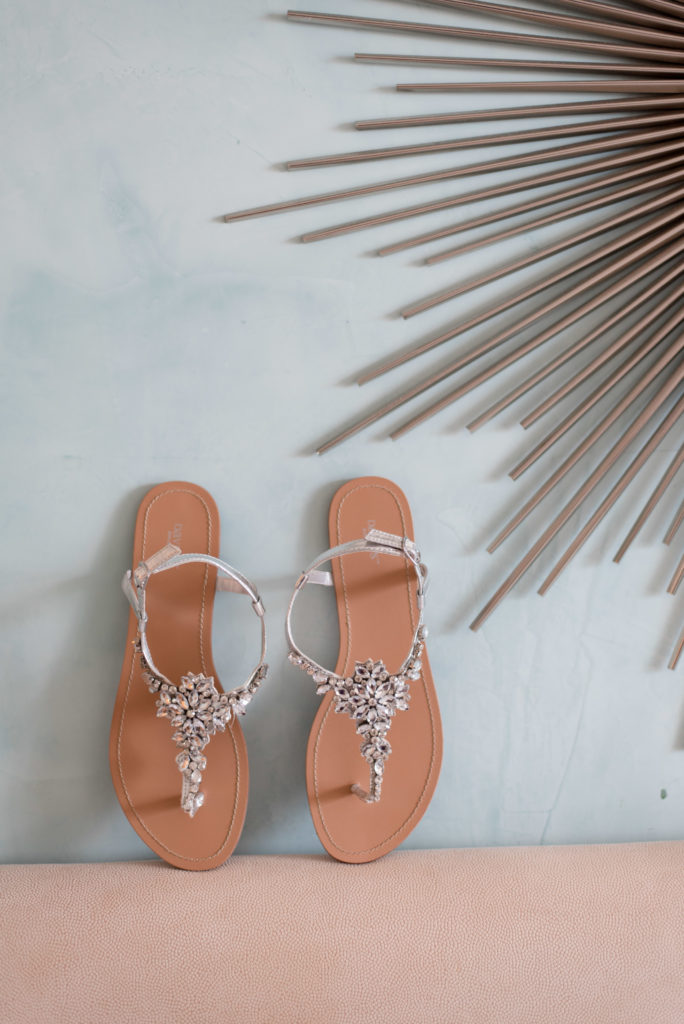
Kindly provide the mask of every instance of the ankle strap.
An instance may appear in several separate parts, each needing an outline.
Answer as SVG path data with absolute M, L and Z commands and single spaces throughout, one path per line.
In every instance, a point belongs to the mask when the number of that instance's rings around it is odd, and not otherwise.
M 261 651 L 258 663 L 248 678 L 246 685 L 258 678 L 262 679 L 267 668 L 265 664 L 266 648 L 265 609 L 256 589 L 246 577 L 227 563 L 211 555 L 199 553 L 183 553 L 176 545 L 168 544 L 141 562 L 133 571 L 128 570 L 122 580 L 122 589 L 136 616 L 138 623 L 138 634 L 141 652 L 153 673 L 167 683 L 173 685 L 159 670 L 152 659 L 146 635 L 148 617 L 146 609 L 146 587 L 150 578 L 158 573 L 165 572 L 186 564 L 202 563 L 215 567 L 221 575 L 217 579 L 217 590 L 246 594 L 251 598 L 252 606 L 261 623 Z
M 423 626 L 423 615 L 428 576 L 428 569 L 421 560 L 420 552 L 414 542 L 408 538 L 373 529 L 364 538 L 348 542 L 329 549 L 314 559 L 302 573 L 297 581 L 288 606 L 285 626 L 290 660 L 307 670 L 323 673 L 328 677 L 342 678 L 311 659 L 297 646 L 292 633 L 291 619 L 295 602 L 306 583 L 333 586 L 332 572 L 319 570 L 320 566 L 335 558 L 363 552 L 386 554 L 405 558 L 414 568 L 417 581 L 416 596 L 419 616 L 408 653 L 397 674 L 405 672 L 411 662 L 420 639 L 425 632 Z

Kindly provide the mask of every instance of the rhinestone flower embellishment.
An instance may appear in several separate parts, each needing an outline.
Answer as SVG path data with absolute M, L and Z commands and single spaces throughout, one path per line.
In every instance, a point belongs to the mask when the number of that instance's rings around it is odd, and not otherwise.
M 190 673 L 181 679 L 178 687 L 163 682 L 158 692 L 157 717 L 166 717 L 175 728 L 173 739 L 181 749 L 175 760 L 183 777 L 183 787 L 181 802 L 182 809 L 192 817 L 204 802 L 204 795 L 200 790 L 202 772 L 206 767 L 206 759 L 202 753 L 212 734 L 224 730 L 230 721 L 232 714 L 227 695 L 218 693 L 213 678 Z
M 340 681 L 327 681 L 320 684 L 317 692 L 322 693 L 332 690 L 334 695 L 335 713 L 347 713 L 356 724 L 356 731 L 364 740 L 361 746 L 361 755 L 369 762 L 371 773 L 369 793 L 356 790 L 367 802 L 377 802 L 380 798 L 385 762 L 392 749 L 386 735 L 390 728 L 392 720 L 397 711 L 408 710 L 410 697 L 408 682 L 403 675 L 391 675 L 382 661 L 369 661 L 357 662 L 352 676 Z
M 410 653 L 398 672 L 392 675 L 381 660 L 356 662 L 353 675 L 345 678 L 323 669 L 300 652 L 292 649 L 288 655 L 290 662 L 312 676 L 320 696 L 332 691 L 336 713 L 347 713 L 356 724 L 356 731 L 363 739 L 361 754 L 370 765 L 370 784 L 368 792 L 355 784 L 351 790 L 368 803 L 379 802 L 386 760 L 393 750 L 386 736 L 396 712 L 408 710 L 410 697 L 408 681 L 420 679 L 422 664 L 420 658 L 427 634 L 426 628 L 422 625 L 418 628 Z
M 390 720 L 398 710 L 407 710 L 409 696 L 407 682 L 400 676 L 391 676 L 382 661 L 368 661 L 361 663 L 357 662 L 353 676 L 334 688 L 336 699 L 336 711 L 348 713 L 354 720 L 358 721 L 357 731 L 362 734 L 378 730 L 387 730 L 390 726 Z
M 244 714 L 265 673 L 264 665 L 247 685 L 227 693 L 219 693 L 212 677 L 190 673 L 182 677 L 178 686 L 168 682 L 154 673 L 138 646 L 144 678 L 150 691 L 157 694 L 157 717 L 166 717 L 175 729 L 173 738 L 180 751 L 175 760 L 182 777 L 181 808 L 192 818 L 204 802 L 204 794 L 200 789 L 202 774 L 208 762 L 202 752 L 214 734 L 225 730 L 234 715 Z

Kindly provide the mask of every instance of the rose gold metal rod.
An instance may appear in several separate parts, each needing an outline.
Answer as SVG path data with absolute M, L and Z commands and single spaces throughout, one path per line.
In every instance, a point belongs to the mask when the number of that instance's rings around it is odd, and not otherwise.
M 473 432 L 490 420 L 583 350 L 622 319 L 649 300 L 652 296 L 665 288 L 667 284 L 681 275 L 681 264 L 674 261 L 669 270 L 631 300 L 626 306 L 622 307 L 588 334 L 583 336 L 497 402 L 492 405 L 467 425 L 467 429 Z M 607 298 L 623 289 L 647 274 L 654 267 L 644 265 L 625 279 L 614 284 L 606 295 Z M 571 316 L 552 327 L 549 333 L 551 337 L 562 330 L 567 321 L 573 322 L 577 317 Z M 675 299 L 674 293 L 668 293 L 663 300 L 667 308 Z M 684 247 L 684 240 L 674 247 L 680 253 Z M 659 254 L 658 262 L 664 262 Z
M 684 45 L 684 23 L 681 18 L 652 17 L 662 30 L 634 26 L 620 23 L 621 12 L 627 9 L 598 4 L 585 5 L 585 9 L 592 10 L 596 15 L 611 11 L 609 22 L 601 21 L 595 16 L 590 19 L 511 5 L 479 0 L 423 0 L 433 6 L 444 7 L 452 10 L 501 15 L 509 19 L 555 28 L 617 39 L 623 39 L 630 42 L 659 46 Z
M 416 127 L 425 127 L 485 121 L 516 119 L 528 117 L 540 117 L 594 113 L 600 114 L 618 111 L 669 108 L 684 108 L 684 80 L 679 85 L 678 95 L 660 96 L 634 96 L 626 99 L 604 100 L 592 100 L 572 103 L 550 104 L 542 104 L 519 107 L 508 107 L 455 112 L 442 114 L 409 116 L 359 121 L 354 122 L 354 129 L 362 131 Z
M 449 406 L 457 400 L 539 346 L 539 338 L 531 341 L 510 353 L 496 363 L 477 374 L 396 428 L 390 435 L 394 441 Z M 558 436 L 565 432 L 594 404 L 635 365 L 648 354 L 677 323 L 684 319 L 684 309 L 670 318 L 674 321 L 661 336 L 657 335 L 638 350 L 638 353 L 631 357 L 620 372 L 615 374 L 611 383 L 602 385 L 591 397 L 585 409 L 581 406 L 557 428 Z M 623 350 L 642 328 L 658 316 L 651 313 L 643 318 L 644 322 L 631 329 L 626 335 L 601 352 L 576 375 L 577 383 L 587 379 L 617 353 Z M 677 294 L 684 295 L 684 281 Z M 605 300 L 604 296 L 598 296 L 598 300 Z
M 676 201 L 684 196 L 684 186 L 642 203 L 636 203 L 624 212 L 601 221 L 589 228 L 582 230 L 536 252 L 513 261 L 468 282 L 451 288 L 423 299 L 403 309 L 400 315 L 405 319 L 409 318 L 508 275 L 516 271 L 590 239 L 604 232 Z M 590 262 L 598 258 L 599 249 L 587 257 Z M 582 266 L 589 265 L 583 262 Z
M 684 649 L 684 630 L 683 630 L 676 644 L 667 667 L 673 671 L 677 665 L 682 652 Z
M 648 159 L 648 166 L 665 167 L 665 162 L 657 162 L 656 158 L 661 154 L 676 153 L 669 160 L 675 163 L 682 159 L 681 147 L 684 142 L 668 142 L 659 146 L 621 151 L 615 156 L 584 162 L 542 175 L 519 179 L 508 183 L 426 204 L 402 209 L 388 214 L 352 222 L 336 227 L 302 236 L 303 241 L 313 241 L 398 220 L 470 204 L 485 199 L 506 195 L 512 195 L 525 190 L 537 189 L 542 186 L 580 178 L 598 171 L 626 165 L 637 165 L 628 173 L 641 174 L 648 172 L 648 167 L 638 166 Z M 460 223 L 410 237 L 378 249 L 375 255 L 384 256 L 451 236 L 461 230 Z M 572 189 L 567 192 L 568 197 L 574 193 Z
M 487 548 L 488 553 L 493 553 L 551 491 L 561 479 L 565 476 L 636 399 L 663 371 L 681 350 L 684 344 L 680 339 L 674 346 L 662 355 L 657 360 L 631 389 L 585 437 L 563 462 L 509 521 L 497 535 Z M 670 372 L 656 395 L 645 408 L 652 410 L 660 405 L 681 381 L 684 370 L 681 365 L 675 373 Z M 628 436 L 629 430 L 621 440 Z
M 630 0 L 632 5 L 641 8 L 654 9 L 662 11 L 666 13 L 673 13 L 681 10 L 682 7 L 681 0 Z M 675 16 L 682 16 L 678 14 Z
M 477 347 L 442 369 L 344 429 L 316 449 L 318 454 L 322 454 L 364 429 L 449 377 L 454 373 L 512 336 L 518 331 L 554 308 L 570 300 L 581 291 L 600 283 L 606 277 L 617 273 L 630 262 L 665 244 L 669 239 L 684 231 L 684 222 L 665 231 L 663 235 L 639 247 L 635 254 L 630 250 L 612 264 L 581 283 L 564 295 L 560 296 L 534 311 L 518 323 L 501 334 Z M 526 291 L 511 298 L 429 343 L 433 345 L 449 339 L 532 296 L 545 288 L 547 281 L 537 283 Z M 636 239 L 644 232 L 639 228 L 626 233 L 623 246 Z M 670 214 L 671 218 L 679 214 Z
M 546 412 L 582 384 L 597 370 L 656 320 L 671 305 L 684 295 L 684 278 L 678 285 L 670 291 L 630 329 L 612 344 L 605 347 L 600 354 L 578 371 L 553 393 L 553 399 L 546 408 Z M 677 309 L 671 316 L 665 327 L 655 337 L 657 344 L 684 316 L 684 309 Z M 524 426 L 529 426 L 530 420 L 526 416 Z M 521 473 L 517 472 L 512 476 L 514 480 Z M 680 260 L 679 267 L 681 277 L 682 265 Z
M 683 124 L 684 114 L 680 109 L 663 113 L 578 122 L 574 124 L 507 132 L 429 143 L 360 150 L 318 157 L 304 158 L 287 161 L 285 166 L 290 170 L 297 170 L 327 167 L 443 152 L 451 152 L 480 147 L 569 138 L 580 135 L 644 128 L 650 128 L 654 125 Z M 684 133 L 684 124 L 681 129 Z
M 383 64 L 414 66 L 463 67 L 488 67 L 517 71 L 530 70 L 549 71 L 555 73 L 562 71 L 573 73 L 599 73 L 627 75 L 658 75 L 662 76 L 684 74 L 684 69 L 658 64 L 603 62 L 526 60 L 503 58 L 491 58 L 435 56 L 357 52 L 353 56 L 354 61 L 363 64 Z
M 673 576 L 667 588 L 667 593 L 674 595 L 678 590 L 684 576 L 684 553 L 680 560 Z
M 616 18 L 656 27 L 660 25 L 665 28 L 669 25 L 681 24 L 684 14 L 681 3 L 664 0 L 654 5 L 661 11 L 669 13 L 670 17 L 664 17 L 660 14 L 656 15 L 640 10 L 629 9 L 612 4 L 600 3 L 593 0 L 559 0 L 561 6 L 569 7 L 585 11 L 589 13 L 599 12 L 609 18 Z
M 684 463 L 684 445 L 682 445 L 670 464 L 630 529 L 615 555 L 612 561 L 619 563 L 658 504 L 667 489 L 676 476 L 679 470 Z
M 459 224 L 451 225 L 431 234 L 443 238 L 463 233 L 472 229 L 518 216 L 523 213 L 553 205 L 587 193 L 593 193 L 609 186 L 633 179 L 646 179 L 647 174 L 675 166 L 679 175 L 682 169 L 682 154 L 678 153 L 660 161 L 651 162 L 646 166 L 638 164 L 614 174 L 603 175 L 569 189 L 563 189 L 534 198 L 524 203 L 514 204 L 478 217 L 463 221 Z M 426 263 L 438 262 L 432 258 L 427 258 Z M 484 245 L 490 236 L 485 236 Z M 438 238 L 429 238 L 430 242 Z
M 496 91 L 510 92 L 595 92 L 608 94 L 622 92 L 637 93 L 679 93 L 681 89 L 681 79 L 654 80 L 643 78 L 635 78 L 631 80 L 608 79 L 602 80 L 528 80 L 459 82 L 437 83 L 399 83 L 396 87 L 397 92 L 426 93 L 468 93 Z
M 352 16 L 291 10 L 287 12 L 288 18 L 294 21 L 344 27 L 386 31 L 406 32 L 418 35 L 435 35 L 455 39 L 465 39 L 527 46 L 562 49 L 621 56 L 627 58 L 650 60 L 681 64 L 681 51 L 677 49 L 624 43 L 600 42 L 571 38 L 464 28 L 436 24 Z
M 633 6 L 642 7 L 649 9 L 656 9 L 678 21 L 684 18 L 684 12 L 680 0 L 656 0 L 652 3 L 647 2 L 640 5 L 638 0 L 632 0 Z M 647 19 L 654 17 L 659 18 L 663 15 L 655 15 L 621 7 L 615 17 L 624 18 L 628 20 L 636 20 L 637 17 Z M 561 6 L 572 7 L 589 11 L 591 7 L 597 6 L 592 2 L 584 2 L 584 0 L 559 0 Z M 612 3 L 600 5 L 609 16 L 609 12 L 616 10 L 616 6 Z
M 644 42 L 649 41 L 653 45 L 670 42 L 668 33 L 678 34 L 684 32 L 684 25 L 681 12 L 673 18 L 661 14 L 657 15 L 601 3 L 594 0 L 568 0 L 561 6 L 572 7 L 589 13 L 593 16 L 589 19 L 564 14 L 550 13 L 537 9 L 492 3 L 487 0 L 421 0 L 427 4 L 459 11 L 464 10 L 489 15 L 493 13 L 516 20 L 583 32 Z M 641 26 L 623 25 L 619 21 L 633 22 Z M 652 34 L 653 38 L 646 40 L 644 32 Z M 608 16 L 608 21 L 600 21 L 601 16 Z
M 449 168 L 442 171 L 410 176 L 357 187 L 309 196 L 225 214 L 222 219 L 228 222 L 346 199 L 359 197 L 406 187 L 432 183 L 461 178 L 466 176 L 513 169 L 576 156 L 582 156 L 630 147 L 638 147 L 640 152 L 654 142 L 661 143 L 669 139 L 674 140 L 672 144 L 678 148 L 682 146 L 682 128 L 678 125 L 670 127 L 633 133 L 621 133 L 604 138 L 552 147 L 528 153 Z
M 661 422 L 598 507 L 570 544 L 539 587 L 538 593 L 543 596 L 559 576 L 563 570 L 586 542 L 597 527 L 612 508 L 655 450 L 658 445 L 669 432 L 684 412 L 684 397 L 683 395 Z
M 402 208 L 383 214 L 363 218 L 313 232 L 303 234 L 299 239 L 303 242 L 317 241 L 402 220 L 464 205 L 492 197 L 513 194 L 522 191 L 576 178 L 603 170 L 653 159 L 662 154 L 680 153 L 684 145 L 684 140 L 675 139 L 653 146 L 636 147 L 620 150 L 612 156 L 586 161 L 546 173 L 516 180 L 439 200 Z M 428 241 L 441 237 L 438 231 L 376 250 L 378 255 L 385 255 Z
M 669 545 L 674 538 L 679 528 L 684 520 L 684 500 L 680 505 L 680 506 L 671 524 L 670 525 L 664 538 L 664 544 Z
M 655 236 L 646 242 L 631 247 L 609 267 L 593 274 L 568 291 L 542 305 L 487 342 L 482 354 L 511 337 L 545 315 L 574 298 L 583 291 L 614 275 L 655 250 L 661 249 L 672 239 L 684 232 L 684 224 L 676 224 L 665 230 L 662 235 Z M 429 351 L 462 334 L 474 327 L 532 297 L 546 287 L 548 281 L 542 280 L 529 287 L 522 294 L 518 292 L 509 298 L 447 331 L 406 352 L 396 355 L 377 368 L 359 378 L 358 383 L 363 383 Z M 639 228 L 626 233 L 622 247 L 628 247 L 645 233 Z M 653 231 L 663 227 L 669 221 L 679 217 L 680 213 L 666 213 L 664 220 L 657 218 Z M 669 248 L 662 261 L 671 256 Z M 555 279 L 549 283 L 557 283 Z
M 640 10 L 599 2 L 595 0 L 557 0 L 560 6 L 580 10 L 591 15 L 601 14 L 609 19 L 616 18 L 630 22 L 666 28 L 671 25 L 680 25 L 684 14 L 679 0 L 661 0 L 655 5 L 663 13 L 654 14 Z
M 677 0 L 671 3 L 671 0 L 630 0 L 634 6 L 659 10 L 668 13 L 672 13 L 679 17 L 683 16 L 679 13 L 683 5 Z
M 601 272 L 583 280 L 576 285 L 566 294 L 555 299 L 535 310 L 521 321 L 495 335 L 469 352 L 461 356 L 457 362 L 449 365 L 448 369 L 454 372 L 475 361 L 520 332 L 521 325 L 526 326 L 598 284 L 604 279 L 614 276 L 618 267 L 626 267 L 640 258 L 642 252 L 637 248 L 631 250 L 615 265 L 604 267 Z M 572 324 L 647 274 L 653 267 L 671 257 L 671 253 L 667 251 L 639 267 L 623 278 L 618 278 L 607 291 L 595 295 L 589 300 L 577 307 L 559 321 L 553 324 L 546 330 L 515 350 L 521 357 L 545 343 Z M 577 344 L 579 351 L 583 346 L 583 338 Z M 680 241 L 679 248 L 684 248 L 684 242 Z M 679 230 L 684 231 L 684 226 Z
M 528 456 L 519 463 L 509 475 L 515 480 L 536 461 L 606 394 L 661 343 L 684 318 L 684 309 L 678 309 L 652 337 L 645 342 L 552 430 L 533 450 Z M 623 350 L 624 346 L 620 339 L 607 348 L 600 356 L 610 358 Z M 664 354 L 674 358 L 678 351 L 676 345 L 671 345 Z M 575 379 L 578 384 L 590 376 L 592 371 L 585 374 L 583 370 Z M 635 335 L 630 332 L 630 341 Z
M 536 422 L 552 408 L 555 406 L 582 382 L 584 378 L 580 375 L 576 375 L 558 388 L 529 413 L 525 415 L 521 421 L 521 425 L 526 429 Z M 681 293 L 681 289 L 677 288 L 674 294 L 679 297 Z M 520 474 L 517 471 L 513 479 Z
M 466 381 L 462 384 L 392 431 L 390 437 L 395 440 L 412 430 L 453 404 L 456 400 L 486 381 L 500 373 L 520 356 L 519 352 L 514 351 L 495 364 Z M 577 421 L 616 383 L 620 380 L 660 342 L 661 338 L 656 336 L 650 341 L 645 343 L 625 364 L 621 371 L 616 372 L 603 384 L 573 413 L 557 428 L 557 437 L 561 436 Z M 627 343 L 621 338 L 598 355 L 581 372 L 582 380 L 588 378 L 606 362 L 614 354 L 625 349 Z M 673 317 L 678 324 L 684 317 L 684 309 L 680 314 Z M 671 325 L 666 334 L 674 329 Z
M 425 264 L 433 265 L 455 257 L 538 228 L 565 220 L 597 208 L 606 207 L 638 194 L 660 188 L 678 181 L 684 178 L 684 165 L 677 169 L 661 175 L 649 176 L 639 181 L 615 190 L 607 190 L 598 196 L 579 203 L 569 205 L 562 209 L 491 234 L 484 235 L 474 241 L 444 250 L 425 259 Z M 469 230 L 470 225 L 466 222 L 461 231 Z
M 620 439 L 599 463 L 584 483 L 519 562 L 472 622 L 470 628 L 476 631 L 543 552 L 549 544 L 612 466 L 622 455 L 632 441 L 658 409 L 684 378 L 684 369 L 680 368 L 678 374 L 670 378 L 658 394 L 652 398 L 644 409 L 634 420 Z
M 546 399 L 521 421 L 521 425 L 527 429 L 531 425 L 584 382 L 588 375 L 585 370 L 581 370 L 560 386 Z M 534 459 L 529 460 L 529 455 L 512 471 L 511 475 L 514 480 L 531 465 Z M 684 284 L 671 292 L 673 299 L 679 298 L 684 292 Z M 632 329 L 623 340 L 630 339 L 635 336 Z M 604 351 L 604 355 L 612 354 L 612 346 Z M 661 303 L 655 308 L 662 312 Z M 666 305 L 668 300 L 663 300 Z M 680 274 L 682 269 L 680 265 Z

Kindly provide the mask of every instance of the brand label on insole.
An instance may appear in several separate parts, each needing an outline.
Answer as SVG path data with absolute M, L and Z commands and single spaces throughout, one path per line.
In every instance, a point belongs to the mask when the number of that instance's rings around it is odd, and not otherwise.
M 172 543 L 180 547 L 183 527 L 183 523 L 175 523 L 172 529 L 167 532 L 167 543 Z

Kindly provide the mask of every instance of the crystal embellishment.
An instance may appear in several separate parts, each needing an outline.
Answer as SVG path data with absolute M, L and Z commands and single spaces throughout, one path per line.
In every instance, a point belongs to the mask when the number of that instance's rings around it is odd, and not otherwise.
M 219 692 L 212 677 L 190 673 L 182 677 L 178 687 L 153 672 L 138 643 L 136 647 L 141 662 L 143 677 L 151 693 L 156 694 L 157 717 L 166 717 L 175 730 L 173 738 L 180 750 L 175 760 L 182 777 L 181 808 L 192 818 L 204 803 L 204 794 L 201 790 L 202 772 L 206 769 L 207 761 L 203 753 L 212 735 L 225 730 L 236 715 L 243 715 L 247 707 L 266 674 L 266 666 L 262 665 L 247 684 L 228 693 Z
M 418 631 L 411 653 L 397 674 L 391 674 L 382 660 L 356 662 L 353 675 L 345 678 L 324 670 L 298 652 L 290 651 L 289 660 L 312 676 L 319 695 L 332 692 L 336 713 L 346 713 L 355 722 L 357 734 L 362 737 L 361 754 L 370 766 L 370 784 L 367 792 L 357 785 L 352 786 L 353 791 L 367 803 L 377 803 L 380 799 L 386 761 L 392 751 L 387 735 L 396 712 L 409 710 L 409 680 L 419 680 L 422 665 L 420 659 L 427 631 L 422 626 Z

